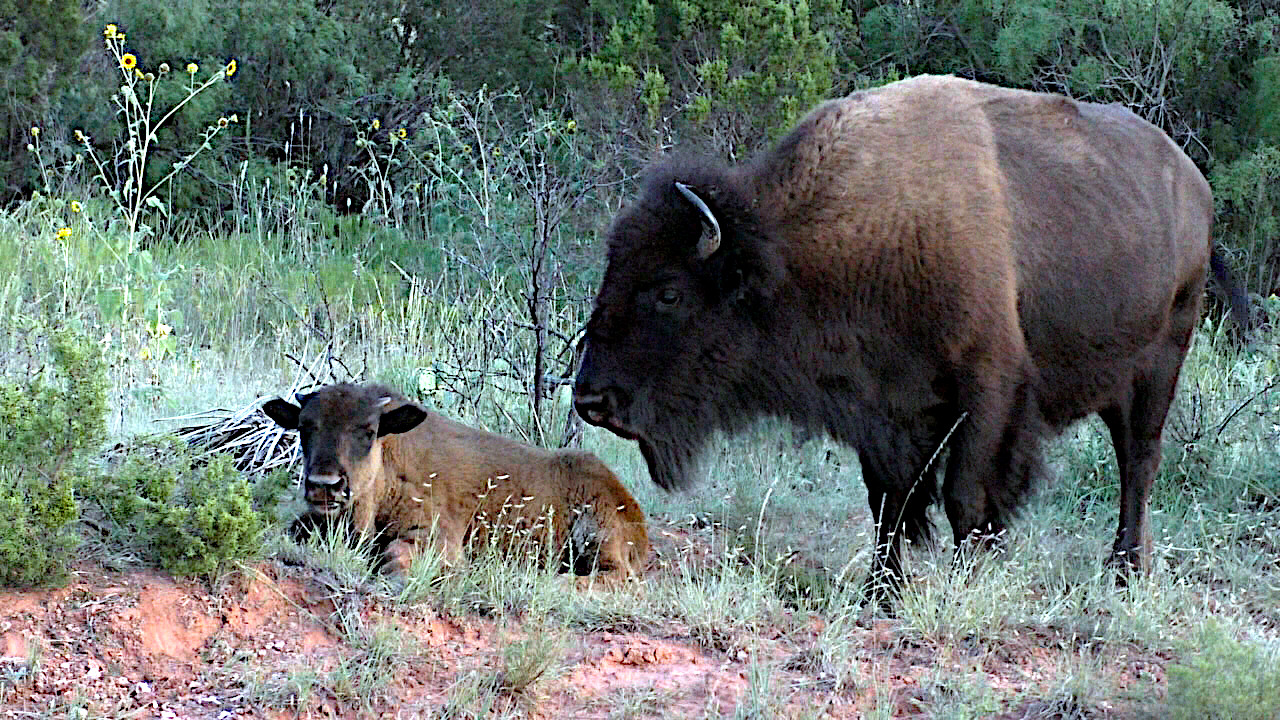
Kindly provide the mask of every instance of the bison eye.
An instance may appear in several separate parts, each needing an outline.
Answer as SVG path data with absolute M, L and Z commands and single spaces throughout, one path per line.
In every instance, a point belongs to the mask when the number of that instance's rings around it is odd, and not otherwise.
M 659 292 L 657 299 L 658 303 L 661 308 L 671 308 L 678 304 L 681 298 L 680 292 L 673 288 L 666 288 Z

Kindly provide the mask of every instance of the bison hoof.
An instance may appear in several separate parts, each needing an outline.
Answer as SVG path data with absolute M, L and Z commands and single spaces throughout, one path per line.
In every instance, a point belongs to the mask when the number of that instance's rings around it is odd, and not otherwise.
M 901 582 L 874 577 L 869 577 L 863 585 L 862 594 L 862 607 L 887 617 L 896 617 L 896 609 L 901 597 Z
M 1004 529 L 994 531 L 974 530 L 967 534 L 956 546 L 952 558 L 952 572 L 962 575 L 968 578 L 980 567 L 984 559 L 1002 553 L 1007 543 L 1007 534 Z
M 1105 565 L 1113 570 L 1117 587 L 1127 587 L 1131 577 L 1146 574 L 1150 568 L 1150 557 L 1138 548 L 1126 550 L 1115 549 L 1107 561 Z
M 625 584 L 626 580 L 621 574 L 610 572 L 604 572 L 591 575 L 561 575 L 565 584 L 571 584 L 578 591 L 611 591 L 619 589 Z

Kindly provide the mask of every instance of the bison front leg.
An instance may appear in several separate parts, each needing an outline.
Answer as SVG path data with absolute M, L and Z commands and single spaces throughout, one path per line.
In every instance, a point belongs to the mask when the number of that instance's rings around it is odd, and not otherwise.
M 894 518 L 900 516 L 905 505 L 898 493 L 887 493 L 878 487 L 873 487 L 873 481 L 868 480 L 868 494 L 876 530 L 876 541 L 870 570 L 864 584 L 864 603 L 873 604 L 886 613 L 891 613 L 903 583 L 903 576 L 901 552 L 901 523 L 894 523 Z
M 876 541 L 871 568 L 864 586 L 864 602 L 877 605 L 883 612 L 890 613 L 903 585 L 902 544 L 903 537 L 912 541 L 927 540 L 932 529 L 926 513 L 934 498 L 935 477 L 929 463 L 926 445 L 912 442 L 913 432 L 884 423 L 868 431 L 858 444 L 860 464 L 876 529 Z
M 393 549 L 407 570 L 413 557 L 422 552 L 423 548 L 432 547 L 439 553 L 443 563 L 450 567 L 458 567 L 464 560 L 463 546 L 466 530 L 465 524 L 447 521 L 443 518 L 439 518 L 434 525 L 414 525 L 388 546 L 386 556 L 390 565 Z
M 1032 488 L 1033 480 L 1040 467 L 1040 440 L 1045 434 L 1031 381 L 1007 368 L 987 367 L 985 372 L 974 373 L 963 383 L 971 389 L 961 401 L 962 413 L 949 442 L 950 450 L 943 490 L 945 511 L 951 524 L 957 551 L 975 542 L 979 545 L 991 544 L 1003 532 L 1007 518 L 1021 503 Z

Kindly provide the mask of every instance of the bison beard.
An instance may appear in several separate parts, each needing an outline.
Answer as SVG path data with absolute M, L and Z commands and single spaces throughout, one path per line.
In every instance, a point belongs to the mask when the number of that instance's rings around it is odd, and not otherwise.
M 1211 255 L 1212 198 L 1202 174 L 1165 134 L 1127 110 L 950 78 L 919 77 L 825 103 L 800 122 L 772 151 L 741 167 L 672 161 L 652 170 L 639 196 L 610 227 L 607 265 L 586 334 L 586 350 L 575 386 L 575 407 L 585 420 L 638 442 L 653 480 L 666 490 L 689 486 L 705 441 L 717 430 L 738 430 L 759 416 L 776 416 L 828 434 L 857 451 L 878 533 L 868 587 L 883 600 L 902 583 L 901 538 L 928 536 L 927 508 L 941 498 L 956 541 L 1000 530 L 1028 495 L 1041 466 L 1041 441 L 1087 415 L 1098 413 L 1111 432 L 1119 467 L 1120 517 L 1109 562 L 1125 570 L 1145 571 L 1152 555 L 1147 502 L 1159 463 L 1162 429 L 1190 338 L 1197 324 Z M 1241 326 L 1246 308 L 1215 260 L 1214 271 Z M 936 484 L 934 455 L 947 442 L 942 488 Z

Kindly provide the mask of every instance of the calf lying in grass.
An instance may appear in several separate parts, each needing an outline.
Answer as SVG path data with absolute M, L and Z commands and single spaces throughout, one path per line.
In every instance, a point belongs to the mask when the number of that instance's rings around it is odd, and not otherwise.
M 594 571 L 615 580 L 642 573 L 649 549 L 644 514 L 630 493 L 595 455 L 581 450 L 544 450 L 461 424 L 412 403 L 399 394 L 383 386 L 337 384 L 297 397 L 300 407 L 281 399 L 270 400 L 261 408 L 276 424 L 299 431 L 304 460 L 305 498 L 314 517 L 345 517 L 362 534 L 379 533 L 385 543 L 383 570 L 394 573 L 406 570 L 419 545 L 434 540 L 447 562 L 457 563 L 468 545 L 480 547 L 493 540 L 505 549 L 528 548 L 549 549 L 552 560 L 560 560 L 562 569 L 584 575 Z

